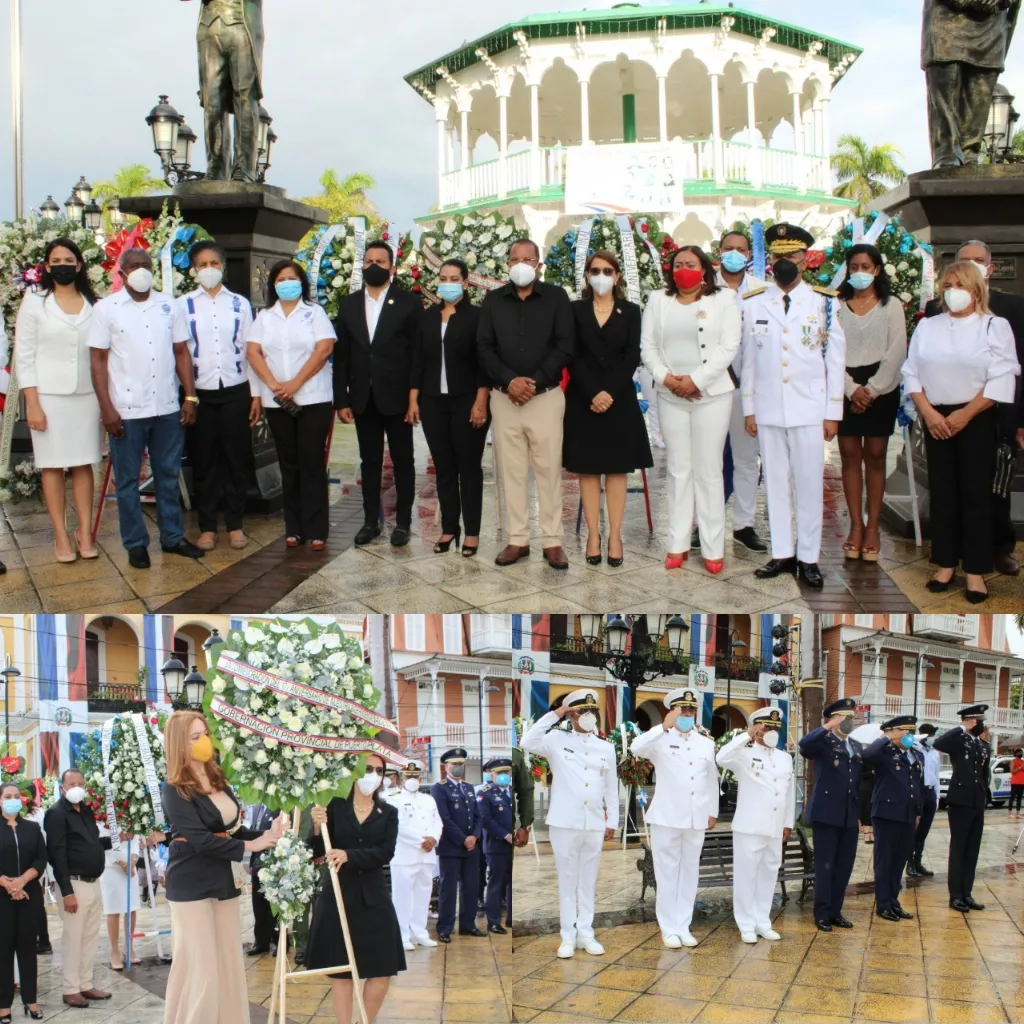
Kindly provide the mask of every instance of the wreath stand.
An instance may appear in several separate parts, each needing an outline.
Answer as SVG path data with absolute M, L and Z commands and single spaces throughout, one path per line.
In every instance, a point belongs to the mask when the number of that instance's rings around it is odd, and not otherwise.
M 288 923 L 281 921 L 274 981 L 266 1024 L 287 1024 L 286 1007 L 286 983 L 290 979 L 349 972 L 353 983 L 354 997 L 359 1011 L 361 1024 L 371 1024 L 367 1016 L 348 923 L 336 868 L 331 867 L 329 871 L 350 964 L 337 967 L 292 971 L 288 969 Z M 326 823 L 320 830 L 327 853 L 333 849 Z M 298 834 L 300 822 L 300 812 L 297 808 L 293 813 L 292 829 Z M 280 1014 L 275 1018 L 275 1009 Z

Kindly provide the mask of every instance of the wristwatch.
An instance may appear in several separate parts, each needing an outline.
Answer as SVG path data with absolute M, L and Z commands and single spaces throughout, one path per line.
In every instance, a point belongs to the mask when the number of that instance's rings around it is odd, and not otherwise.
M 187 395 L 184 400 L 186 402 L 192 403 L 198 406 L 200 401 L 198 397 L 194 395 Z

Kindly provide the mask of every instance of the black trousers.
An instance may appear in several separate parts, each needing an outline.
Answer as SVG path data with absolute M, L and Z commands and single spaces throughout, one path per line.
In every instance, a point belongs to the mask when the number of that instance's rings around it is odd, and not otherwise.
M 251 399 L 249 383 L 216 390 L 196 390 L 200 400 L 194 425 L 187 433 L 188 454 L 193 467 L 194 494 L 200 532 L 217 532 L 218 514 L 222 512 L 226 529 L 232 531 L 241 529 L 251 460 L 251 431 L 248 421 Z
M 21 999 L 24 1004 L 37 1002 L 37 961 L 36 948 L 42 899 L 41 889 L 37 884 L 31 883 L 24 889 L 29 895 L 29 900 L 13 901 L 5 891 L 0 892 L 0 1007 L 11 1007 L 14 999 L 14 961 L 17 956 Z
M 1022 798 L 1024 798 L 1024 784 L 1011 784 L 1011 792 L 1008 804 L 1008 811 L 1012 811 L 1015 803 L 1018 811 L 1022 811 Z
M 38 901 L 38 924 L 37 941 L 38 945 L 43 947 L 51 945 L 48 929 L 48 922 L 45 903 L 41 886 L 44 883 L 40 883 L 40 898 Z
M 476 397 L 475 392 L 465 395 L 421 396 L 419 401 L 423 428 L 435 466 L 437 491 L 441 512 L 442 533 L 453 534 L 459 530 L 460 516 L 467 536 L 479 536 L 482 515 L 483 474 L 482 461 L 489 421 L 481 428 L 472 427 L 469 416 Z
M 439 856 L 438 861 L 440 879 L 438 909 L 437 933 L 450 935 L 455 930 L 456 916 L 456 902 L 458 902 L 458 922 L 460 931 L 465 932 L 475 928 L 479 893 L 479 860 L 474 850 L 469 856 L 461 857 Z
M 267 408 L 266 415 L 276 446 L 282 477 L 286 534 L 305 540 L 327 540 L 329 526 L 328 503 L 328 477 L 325 456 L 326 444 L 333 414 L 333 403 L 325 402 L 303 406 L 297 418 L 280 409 Z
M 479 841 L 476 847 L 479 859 L 478 862 L 479 882 L 478 897 L 478 905 L 483 904 L 485 900 L 487 884 L 488 858 L 484 851 L 483 842 Z
M 943 568 L 953 568 L 962 563 L 965 573 L 982 574 L 992 572 L 993 550 L 992 488 L 997 437 L 997 412 L 993 407 L 977 416 L 959 433 L 950 439 L 936 440 L 925 430 L 925 442 L 929 479 L 930 499 L 932 562 Z M 963 406 L 935 406 L 944 417 Z
M 859 829 L 857 823 L 849 826 L 835 826 L 813 822 L 812 829 L 814 849 L 814 916 L 816 921 L 827 923 L 840 916 L 856 856 Z
M 501 906 L 503 900 L 507 903 L 505 917 L 506 921 L 511 924 L 512 869 L 513 865 L 513 855 L 492 853 L 488 859 L 487 882 L 485 904 L 488 926 L 501 925 L 502 921 Z
M 894 909 L 898 904 L 903 873 L 913 850 L 915 822 L 900 822 L 873 817 L 872 822 L 874 833 L 874 885 L 877 910 Z
M 397 498 L 396 527 L 410 528 L 415 485 L 415 474 L 412 426 L 404 421 L 404 412 L 392 415 L 384 415 L 378 411 L 372 391 L 364 411 L 354 416 L 361 461 L 361 473 L 365 523 L 377 524 L 381 503 L 381 484 L 385 434 L 392 461 Z
M 251 897 L 254 920 L 254 945 L 258 948 L 268 948 L 270 944 L 278 941 L 279 930 L 270 905 L 264 893 L 260 882 L 255 872 L 252 876 L 252 888 Z
M 948 887 L 950 899 L 967 899 L 972 893 L 984 824 L 984 809 L 977 808 L 947 806 L 950 836 L 950 847 L 948 867 Z
M 938 803 L 938 796 L 937 789 L 925 785 L 924 790 L 923 806 L 920 823 L 916 829 L 914 847 L 914 858 L 919 861 L 923 854 L 925 843 L 934 819 Z

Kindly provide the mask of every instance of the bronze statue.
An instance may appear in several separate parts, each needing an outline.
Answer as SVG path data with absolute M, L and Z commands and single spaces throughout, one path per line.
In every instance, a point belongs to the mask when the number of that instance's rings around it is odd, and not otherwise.
M 994 86 L 1002 72 L 1022 0 L 925 0 L 922 37 L 922 66 L 926 74 L 930 139 L 933 167 L 959 166 L 978 163 Z
M 203 0 L 197 36 L 200 84 L 200 100 L 205 112 L 205 138 L 208 162 L 207 179 L 230 180 L 252 183 L 256 181 L 260 130 L 259 103 L 262 96 L 262 58 L 264 38 L 262 0 Z M 230 166 L 228 152 L 231 135 L 228 118 L 234 115 L 234 143 Z

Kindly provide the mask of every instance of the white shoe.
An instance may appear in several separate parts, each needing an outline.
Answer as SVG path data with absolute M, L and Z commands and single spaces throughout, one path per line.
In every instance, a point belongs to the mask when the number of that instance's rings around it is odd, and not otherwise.
M 756 944 L 757 940 L 757 934 L 754 932 L 741 932 L 740 937 L 744 943 L 752 944 Z
M 680 934 L 679 938 L 683 946 L 690 947 L 694 947 L 698 945 L 698 941 L 688 930 Z
M 656 439 L 655 438 L 654 443 L 655 447 L 662 449 L 666 448 L 665 441 L 660 437 Z
M 562 942 L 559 946 L 557 952 L 557 957 L 564 959 L 572 958 L 575 952 L 575 948 L 572 943 Z
M 415 944 L 410 941 L 403 941 L 403 947 L 405 951 L 414 951 L 416 947 L 415 948 Z
M 577 940 L 577 948 L 583 949 L 588 953 L 597 956 L 605 954 L 604 947 L 594 938 L 583 940 Z
M 757 926 L 756 931 L 757 935 L 769 940 L 776 941 L 781 939 L 781 934 L 769 927 L 765 927 Z
M 674 934 L 663 935 L 663 943 L 666 948 L 671 949 L 678 949 L 682 947 L 682 943 L 680 937 Z
M 414 940 L 416 945 L 426 947 L 435 947 L 439 944 L 434 940 L 426 936 L 422 938 L 418 937 Z

